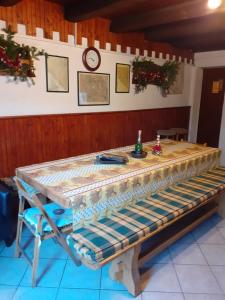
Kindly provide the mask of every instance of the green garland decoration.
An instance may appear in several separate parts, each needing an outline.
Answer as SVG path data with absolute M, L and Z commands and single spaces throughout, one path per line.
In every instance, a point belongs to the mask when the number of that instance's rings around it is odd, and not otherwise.
M 147 87 L 148 83 L 149 84 L 157 85 L 161 90 L 162 95 L 165 96 L 168 94 L 170 86 L 173 84 L 176 79 L 176 76 L 178 72 L 179 67 L 179 63 L 172 61 L 167 61 L 161 66 L 156 64 L 150 60 L 147 60 L 144 56 L 144 58 L 135 57 L 132 63 L 132 70 L 133 74 L 132 83 L 135 84 L 135 93 L 139 93 L 144 91 Z
M 21 81 L 30 81 L 34 84 L 33 76 L 35 78 L 35 72 L 34 74 L 35 69 L 33 63 L 33 59 L 38 60 L 38 57 L 45 54 L 44 50 L 39 51 L 36 47 L 31 47 L 27 45 L 21 44 L 16 43 L 13 39 L 14 39 L 15 32 L 12 31 L 10 25 L 2 31 L 6 34 L 0 34 L 0 74 L 4 75 L 13 76 L 15 80 L 19 79 Z

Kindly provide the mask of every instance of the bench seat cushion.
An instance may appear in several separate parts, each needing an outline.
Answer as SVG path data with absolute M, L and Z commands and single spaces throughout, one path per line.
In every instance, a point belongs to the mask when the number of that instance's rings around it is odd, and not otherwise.
M 164 190 L 139 200 L 134 204 L 128 206 L 114 213 L 108 218 L 104 218 L 89 225 L 76 230 L 68 236 L 68 242 L 70 246 L 75 248 L 75 251 L 87 261 L 92 264 L 100 263 L 103 260 L 111 256 L 117 252 L 159 228 L 161 226 L 175 219 L 187 211 L 199 205 L 215 194 L 219 191 L 225 188 L 225 168 L 221 167 L 202 173 L 201 175 L 189 179 L 167 188 Z

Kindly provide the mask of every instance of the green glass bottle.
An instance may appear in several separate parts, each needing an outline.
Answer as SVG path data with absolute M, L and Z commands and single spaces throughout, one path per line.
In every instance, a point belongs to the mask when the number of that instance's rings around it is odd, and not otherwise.
M 142 141 L 141 140 L 141 136 L 142 132 L 140 129 L 138 132 L 138 136 L 137 143 L 135 145 L 135 153 L 140 154 L 142 153 L 143 149 Z

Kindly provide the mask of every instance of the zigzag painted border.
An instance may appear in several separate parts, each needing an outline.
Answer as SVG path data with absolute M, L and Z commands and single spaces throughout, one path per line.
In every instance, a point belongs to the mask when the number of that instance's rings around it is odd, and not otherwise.
M 68 35 L 68 42 L 61 42 L 60 39 L 60 33 L 58 32 L 53 31 L 52 38 L 53 36 L 52 41 L 57 43 L 67 44 L 71 46 L 86 48 L 88 45 L 88 40 L 86 37 L 82 37 L 82 44 L 80 45 L 76 44 L 76 37 L 72 35 Z M 52 40 L 44 38 L 44 31 L 41 27 L 36 27 L 36 36 L 31 36 L 26 34 L 26 25 L 22 24 L 17 24 L 17 35 L 20 36 L 25 36 L 31 38 L 35 38 L 42 39 L 47 41 L 51 41 Z M 126 52 L 122 52 L 121 49 L 121 45 L 117 44 L 116 47 L 116 51 L 112 50 L 111 43 L 107 43 L 105 44 L 105 48 L 106 49 L 100 48 L 100 42 L 97 40 L 95 40 L 94 45 L 97 48 L 104 51 L 108 52 L 112 52 L 120 54 L 131 55 L 131 47 L 126 47 Z M 173 61 L 177 60 L 178 62 L 182 62 L 182 58 L 183 57 L 174 55 L 173 54 L 172 59 L 170 59 L 170 54 L 166 53 L 167 54 L 160 52 L 158 58 L 160 59 L 172 60 Z M 144 56 L 148 57 L 153 59 L 156 58 L 156 52 L 154 51 L 144 50 Z M 7 25 L 6 21 L 0 20 L 0 31 L 7 26 Z M 184 63 L 193 64 L 193 60 L 191 58 L 188 63 L 188 58 L 184 56 L 183 61 Z M 140 49 L 136 48 L 134 56 L 135 55 L 140 55 Z M 162 57 L 164 56 L 165 58 Z

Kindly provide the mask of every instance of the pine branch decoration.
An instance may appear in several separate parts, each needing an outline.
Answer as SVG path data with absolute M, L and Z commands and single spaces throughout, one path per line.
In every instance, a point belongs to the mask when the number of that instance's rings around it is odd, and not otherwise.
M 135 86 L 135 93 L 139 93 L 144 91 L 147 87 L 148 83 L 149 84 L 157 85 L 161 90 L 162 95 L 165 96 L 167 95 L 170 87 L 176 79 L 179 67 L 179 63 L 172 61 L 167 61 L 161 66 L 156 64 L 150 60 L 147 60 L 145 57 L 141 59 L 137 56 L 132 63 L 132 67 L 133 77 L 132 81 Z
M 35 47 L 26 45 L 24 44 L 20 44 L 14 41 L 15 32 L 12 31 L 10 25 L 2 31 L 6 34 L 0 34 L 0 73 L 14 77 L 14 80 L 29 81 L 29 80 L 34 84 L 33 76 L 35 78 L 35 72 L 34 74 L 35 69 L 33 63 L 33 59 L 38 60 L 40 56 L 45 54 L 45 50 L 39 50 Z

